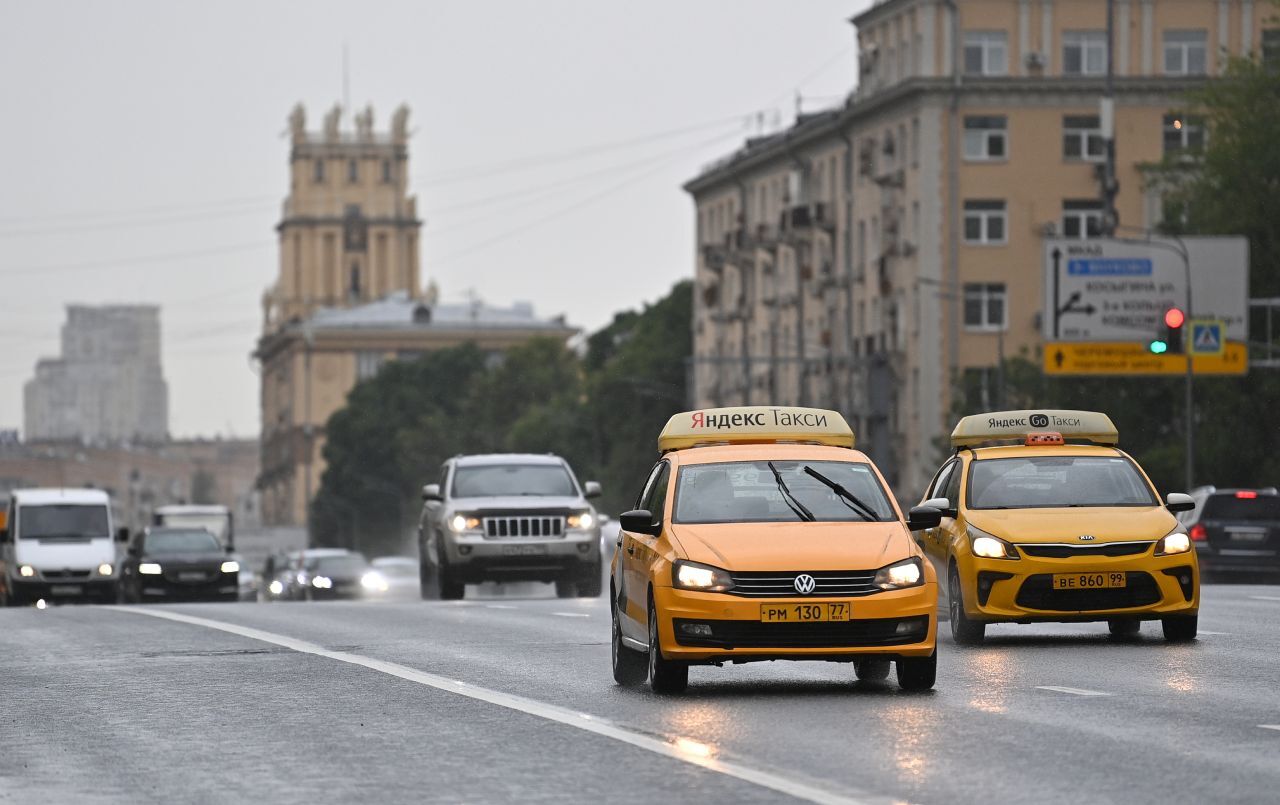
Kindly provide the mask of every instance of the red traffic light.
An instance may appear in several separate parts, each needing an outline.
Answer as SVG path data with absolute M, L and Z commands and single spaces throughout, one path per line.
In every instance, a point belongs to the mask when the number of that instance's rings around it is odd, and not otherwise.
M 1164 315 L 1164 321 L 1167 327 L 1174 329 L 1181 328 L 1185 321 L 1185 313 L 1177 307 L 1167 309 Z

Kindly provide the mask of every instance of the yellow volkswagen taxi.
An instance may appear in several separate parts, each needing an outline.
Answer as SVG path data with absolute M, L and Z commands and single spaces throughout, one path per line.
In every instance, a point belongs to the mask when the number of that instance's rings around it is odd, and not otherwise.
M 872 461 L 854 449 L 853 433 L 838 412 L 804 408 L 746 407 L 683 412 L 672 417 L 658 439 L 661 458 L 652 469 L 632 511 L 624 513 L 610 579 L 613 677 L 619 684 L 638 685 L 647 679 L 656 693 L 679 693 L 687 687 L 689 666 L 788 659 L 852 662 L 858 679 L 884 679 L 895 662 L 899 686 L 913 691 L 935 685 L 937 584 L 934 571 L 911 536 L 911 529 L 929 528 L 941 521 L 937 510 L 915 509 L 906 521 Z
M 1115 636 L 1136 635 L 1143 620 L 1160 620 L 1167 641 L 1190 641 L 1196 637 L 1199 600 L 1199 572 L 1193 544 L 1173 514 L 1193 508 L 1191 496 L 1174 492 L 1162 503 L 1149 478 L 1132 458 L 1118 448 L 1118 434 L 1109 416 L 1097 412 L 1046 410 L 989 413 L 962 418 L 950 438 L 956 453 L 935 473 L 922 505 L 942 511 L 942 523 L 917 535 L 921 543 L 947 577 L 952 636 L 958 644 L 981 644 L 988 622 L 1105 621 Z

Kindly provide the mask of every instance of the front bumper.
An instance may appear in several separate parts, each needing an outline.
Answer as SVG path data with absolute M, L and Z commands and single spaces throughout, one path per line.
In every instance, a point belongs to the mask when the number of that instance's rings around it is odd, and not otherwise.
M 599 535 L 597 531 L 569 531 L 562 537 L 548 539 L 530 538 L 486 538 L 479 534 L 452 534 L 444 538 L 445 558 L 450 570 L 466 578 L 472 578 L 478 581 L 490 578 L 525 579 L 536 580 L 553 578 L 558 574 L 597 565 L 601 560 Z
M 665 658 L 693 663 L 746 662 L 778 659 L 847 661 L 863 657 L 926 657 L 935 653 L 938 588 L 933 582 L 913 588 L 852 597 L 750 598 L 721 593 L 694 592 L 668 587 L 655 587 L 653 591 L 659 623 L 659 642 Z M 783 624 L 761 623 L 761 605 L 819 604 L 843 601 L 851 606 L 851 620 L 842 622 Z M 686 622 L 709 625 L 711 636 L 694 636 L 682 632 Z
M 239 589 L 235 573 L 223 574 L 228 578 L 217 578 L 197 583 L 176 581 L 162 576 L 140 576 L 138 586 L 139 596 L 144 599 L 155 600 L 237 600 Z
M 118 578 L 114 576 L 108 577 L 98 577 L 85 580 L 43 580 L 30 581 L 20 578 L 7 580 L 15 597 L 25 601 L 33 601 L 41 599 L 56 600 L 114 600 L 116 596 Z
M 1054 622 L 1097 621 L 1120 616 L 1153 619 L 1174 615 L 1191 615 L 1198 611 L 1200 574 L 1194 551 L 1177 555 L 1157 557 L 1149 552 L 1129 557 L 1084 557 L 1048 558 L 1022 556 L 1019 560 L 988 559 L 970 556 L 961 559 L 959 569 L 964 590 L 964 605 L 968 618 L 983 622 Z M 1122 573 L 1126 575 L 1126 587 L 1106 589 L 1054 590 L 1052 578 L 1055 574 L 1096 573 Z

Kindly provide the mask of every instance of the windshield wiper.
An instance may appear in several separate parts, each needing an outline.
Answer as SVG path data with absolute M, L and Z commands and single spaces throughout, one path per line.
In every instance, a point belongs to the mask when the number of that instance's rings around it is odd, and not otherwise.
M 881 519 L 871 508 L 843 486 L 818 472 L 808 465 L 804 466 L 804 472 L 827 486 L 840 497 L 847 507 L 868 521 L 880 521 Z
M 785 483 L 780 472 L 779 472 L 771 461 L 766 464 L 774 475 L 778 487 L 783 496 L 784 500 L 797 516 L 798 516 L 804 521 L 812 522 L 816 519 L 810 510 L 797 500 Z

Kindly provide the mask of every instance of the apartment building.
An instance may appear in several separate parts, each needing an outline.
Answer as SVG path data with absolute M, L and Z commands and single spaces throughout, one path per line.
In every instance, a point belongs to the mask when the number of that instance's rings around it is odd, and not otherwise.
M 1103 229 L 1105 144 L 1101 109 L 1108 63 L 1106 0 L 883 0 L 853 19 L 859 47 L 859 81 L 841 107 L 801 117 L 787 131 L 752 139 L 686 184 L 698 211 L 693 371 L 694 399 L 699 406 L 772 403 L 829 406 L 845 412 L 861 442 L 904 497 L 918 494 L 939 462 L 956 404 L 975 410 L 999 404 L 999 356 L 1036 355 L 1040 332 L 1043 237 L 1094 237 Z M 1271 4 L 1249 0 L 1116 0 L 1113 57 L 1118 225 L 1145 229 L 1160 225 L 1165 210 L 1149 169 L 1168 155 L 1192 154 L 1204 143 L 1204 125 L 1186 110 L 1188 93 L 1224 70 L 1227 55 L 1280 55 L 1280 27 Z

